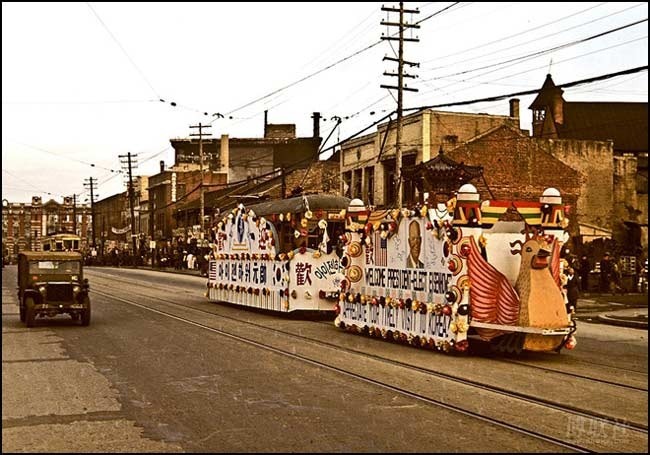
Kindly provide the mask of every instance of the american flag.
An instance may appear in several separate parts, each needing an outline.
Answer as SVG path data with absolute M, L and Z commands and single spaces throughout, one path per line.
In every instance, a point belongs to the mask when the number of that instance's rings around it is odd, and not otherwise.
M 374 266 L 387 266 L 387 239 L 381 237 L 381 231 L 375 231 L 374 246 Z

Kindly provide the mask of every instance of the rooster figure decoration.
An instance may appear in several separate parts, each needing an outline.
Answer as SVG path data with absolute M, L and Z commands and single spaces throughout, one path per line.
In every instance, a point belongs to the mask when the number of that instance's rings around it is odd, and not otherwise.
M 551 237 L 540 235 L 536 229 L 527 227 L 525 233 L 525 241 L 518 240 L 511 243 L 511 247 L 521 247 L 510 252 L 521 255 L 521 263 L 518 276 L 514 288 L 503 274 L 483 258 L 474 238 L 471 239 L 471 248 L 468 258 L 472 321 L 523 328 L 560 329 L 567 326 L 567 316 L 563 296 L 553 272 L 557 269 L 551 265 L 559 261 L 559 250 L 556 240 Z M 513 351 L 529 350 L 534 351 L 548 351 L 561 347 L 565 337 L 561 335 L 545 335 L 514 330 L 510 331 L 496 328 L 477 328 L 478 335 L 500 350 Z

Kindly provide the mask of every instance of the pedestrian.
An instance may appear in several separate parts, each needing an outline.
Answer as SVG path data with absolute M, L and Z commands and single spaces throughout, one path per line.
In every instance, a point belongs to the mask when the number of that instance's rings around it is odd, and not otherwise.
M 602 293 L 607 293 L 611 292 L 611 284 L 613 268 L 613 264 L 609 252 L 605 252 L 605 253 L 600 263 L 600 281 L 599 279 L 600 291 Z
M 611 283 L 610 288 L 614 296 L 619 292 L 622 293 L 622 268 L 623 270 L 622 264 L 619 259 L 618 261 L 613 261 L 612 266 Z
M 575 268 L 569 267 L 566 274 L 566 282 L 565 286 L 567 299 L 567 313 L 571 314 L 575 313 L 577 307 L 577 303 L 579 296 L 579 282 L 578 278 L 575 274 Z
M 591 269 L 591 265 L 587 255 L 583 254 L 580 259 L 579 264 L 579 268 L 578 268 L 580 276 L 580 290 L 584 293 L 589 292 L 589 276 Z

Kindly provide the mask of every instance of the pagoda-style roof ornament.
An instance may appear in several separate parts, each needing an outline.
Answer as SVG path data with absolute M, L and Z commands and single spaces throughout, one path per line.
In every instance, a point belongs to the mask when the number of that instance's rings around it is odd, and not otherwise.
M 420 193 L 428 192 L 433 194 L 450 195 L 454 193 L 458 188 L 475 178 L 481 176 L 483 172 L 483 167 L 466 165 L 462 162 L 457 162 L 445 155 L 441 146 L 438 155 L 429 161 L 403 169 L 404 176 L 412 181 Z

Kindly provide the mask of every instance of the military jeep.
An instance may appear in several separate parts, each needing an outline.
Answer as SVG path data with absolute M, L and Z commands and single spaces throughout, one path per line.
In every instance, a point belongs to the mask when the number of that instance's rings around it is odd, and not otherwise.
M 82 262 L 82 255 L 77 252 L 25 252 L 18 255 L 18 299 L 20 319 L 28 327 L 33 327 L 36 317 L 53 317 L 59 314 L 70 314 L 74 322 L 78 321 L 85 326 L 90 325 L 91 309 L 88 280 L 83 278 Z

